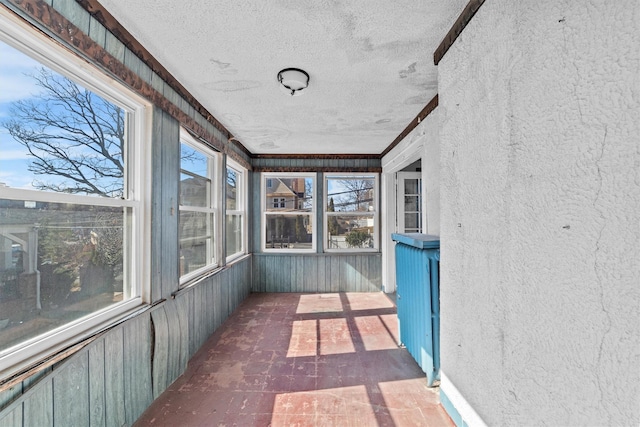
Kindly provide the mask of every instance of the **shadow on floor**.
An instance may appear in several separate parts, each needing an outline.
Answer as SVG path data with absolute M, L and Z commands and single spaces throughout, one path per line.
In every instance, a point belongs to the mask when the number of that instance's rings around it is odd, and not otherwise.
M 398 347 L 397 319 L 394 301 L 382 293 L 284 294 L 265 294 L 251 294 L 225 323 L 207 341 L 190 362 L 186 372 L 168 388 L 136 422 L 136 426 L 362 426 L 454 426 L 440 405 L 437 390 L 427 387 L 425 375 L 406 350 Z

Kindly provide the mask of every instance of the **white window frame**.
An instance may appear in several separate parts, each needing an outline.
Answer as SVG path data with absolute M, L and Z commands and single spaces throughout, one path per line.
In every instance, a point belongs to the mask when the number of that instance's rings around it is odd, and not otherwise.
M 242 235 L 241 242 L 241 251 L 234 254 L 226 254 L 226 262 L 228 263 L 247 254 L 248 241 L 247 230 L 247 219 L 248 193 L 247 189 L 248 181 L 248 170 L 233 160 L 227 157 L 227 163 L 226 167 L 236 172 L 240 178 L 240 185 L 236 184 L 236 210 L 226 210 L 226 199 L 225 202 L 225 215 L 241 215 L 241 231 Z M 225 183 L 226 181 L 226 170 L 225 172 Z
M 144 156 L 145 148 L 151 144 L 151 129 L 152 105 L 141 97 L 43 35 L 5 9 L 0 7 L 0 40 L 15 48 L 58 73 L 67 77 L 112 103 L 124 109 L 127 115 L 127 143 L 125 183 L 125 199 L 118 199 L 2 187 L 0 197 L 7 199 L 66 203 L 96 206 L 128 208 L 132 210 L 129 223 L 130 227 L 125 234 L 124 252 L 130 263 L 125 264 L 125 280 L 130 283 L 128 299 L 110 306 L 18 344 L 0 352 L 0 378 L 7 376 L 96 333 L 150 300 L 150 221 L 144 220 L 149 217 L 151 188 L 150 182 L 151 156 Z
M 323 211 L 323 246 L 325 252 L 379 252 L 379 231 L 380 227 L 379 220 L 379 203 L 380 199 L 379 188 L 379 173 L 325 173 L 323 179 L 324 190 Z M 350 179 L 357 178 L 375 179 L 374 188 L 374 200 L 372 204 L 375 208 L 372 213 L 362 212 L 328 212 L 329 199 L 328 194 L 328 183 L 329 179 L 339 179 L 344 178 Z M 326 248 L 329 235 L 328 224 L 328 220 L 330 216 L 371 216 L 374 222 L 373 233 L 373 248 Z
M 187 211 L 213 213 L 213 229 L 211 232 L 213 242 L 210 248 L 211 252 L 211 262 L 198 269 L 181 276 L 179 282 L 181 288 L 200 278 L 208 275 L 214 270 L 221 266 L 222 240 L 220 230 L 222 230 L 221 205 L 222 190 L 220 191 L 222 179 L 222 155 L 218 152 L 208 147 L 203 142 L 196 140 L 186 129 L 180 128 L 180 145 L 184 144 L 208 157 L 210 170 L 211 188 L 212 193 L 210 198 L 211 202 L 210 207 L 182 206 L 179 200 L 179 212 Z
M 318 235 L 317 230 L 316 216 L 317 208 L 317 192 L 318 178 L 316 173 L 271 172 L 263 172 L 261 175 L 260 185 L 261 199 L 261 248 L 262 252 L 277 253 L 316 253 Z M 268 212 L 266 210 L 267 197 L 266 192 L 267 180 L 275 178 L 310 178 L 313 180 L 312 191 L 312 207 L 311 212 L 284 212 L 280 211 Z M 268 248 L 266 242 L 267 215 L 282 215 L 286 216 L 309 215 L 309 220 L 312 225 L 312 247 L 309 249 L 295 248 Z M 272 201 L 270 205 L 274 206 L 276 197 L 271 197 Z

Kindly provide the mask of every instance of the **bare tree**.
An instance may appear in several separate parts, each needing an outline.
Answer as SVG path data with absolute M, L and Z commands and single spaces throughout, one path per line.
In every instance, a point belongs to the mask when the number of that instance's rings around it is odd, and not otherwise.
M 121 108 L 67 79 L 43 67 L 32 76 L 42 91 L 34 97 L 14 102 L 10 108 L 10 119 L 2 124 L 14 139 L 27 149 L 32 159 L 28 168 L 33 174 L 50 178 L 32 183 L 36 189 L 77 194 L 91 194 L 109 197 L 123 197 L 124 175 L 123 153 L 125 141 L 125 113 Z
M 335 205 L 338 211 L 358 211 L 367 210 L 368 206 L 373 200 L 372 196 L 373 186 L 373 179 L 345 179 L 339 181 L 340 185 L 344 187 L 346 190 L 340 193 L 336 193 L 338 201 Z

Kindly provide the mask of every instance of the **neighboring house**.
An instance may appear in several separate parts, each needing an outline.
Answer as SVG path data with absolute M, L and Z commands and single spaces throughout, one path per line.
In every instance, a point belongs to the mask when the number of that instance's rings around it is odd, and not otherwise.
M 266 184 L 266 202 L 270 210 L 277 210 L 288 211 L 301 210 L 305 209 L 305 201 L 306 197 L 305 182 L 304 178 L 293 178 L 289 179 L 279 178 L 268 178 Z

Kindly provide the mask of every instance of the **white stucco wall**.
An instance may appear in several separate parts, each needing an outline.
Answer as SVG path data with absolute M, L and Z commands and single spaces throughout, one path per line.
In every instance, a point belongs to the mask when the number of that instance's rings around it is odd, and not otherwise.
M 549 0 L 487 0 L 439 65 L 441 165 L 441 354 L 443 373 L 488 425 L 596 425 L 639 426 L 640 420 L 640 3 L 636 0 L 597 1 Z

